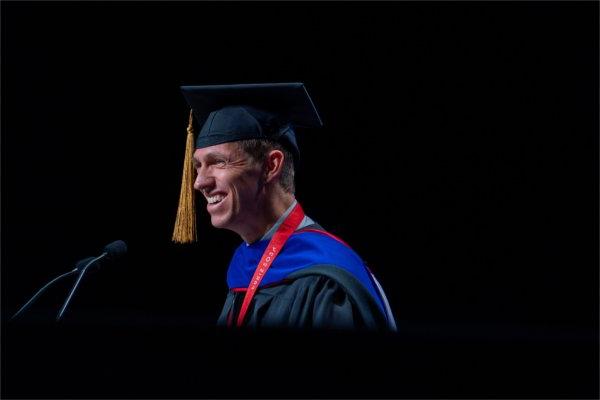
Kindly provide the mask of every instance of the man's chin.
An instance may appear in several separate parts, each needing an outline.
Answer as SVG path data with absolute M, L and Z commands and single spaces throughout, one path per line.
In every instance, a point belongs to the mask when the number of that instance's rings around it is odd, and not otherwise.
M 221 229 L 225 228 L 224 224 L 220 223 L 221 222 L 216 222 L 212 220 L 211 219 L 211 223 L 214 228 Z
M 214 228 L 223 229 L 228 229 L 229 223 L 228 225 L 228 220 L 224 219 L 226 218 L 218 217 L 212 217 L 211 215 L 211 223 Z

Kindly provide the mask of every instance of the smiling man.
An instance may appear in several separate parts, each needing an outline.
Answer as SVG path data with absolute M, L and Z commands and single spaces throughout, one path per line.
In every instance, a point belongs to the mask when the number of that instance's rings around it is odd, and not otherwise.
M 191 186 L 206 199 L 206 208 L 214 227 L 231 230 L 239 235 L 243 241 L 232 256 L 227 275 L 229 291 L 218 324 L 231 327 L 395 330 L 395 322 L 382 288 L 361 259 L 346 243 L 326 231 L 305 214 L 295 197 L 294 171 L 300 156 L 294 129 L 299 126 L 313 128 L 321 126 L 321 120 L 303 84 L 299 83 L 270 84 L 199 86 L 184 86 L 182 90 L 196 120 L 202 127 L 194 145 L 190 119 L 180 206 L 173 239 L 177 242 L 188 242 L 195 239 L 195 212 Z

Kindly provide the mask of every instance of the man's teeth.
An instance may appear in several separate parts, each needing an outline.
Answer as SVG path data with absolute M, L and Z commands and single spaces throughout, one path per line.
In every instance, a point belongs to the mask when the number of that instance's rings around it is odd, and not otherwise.
M 207 200 L 209 204 L 214 204 L 219 202 L 225 197 L 221 195 L 215 195 L 217 196 L 207 197 Z

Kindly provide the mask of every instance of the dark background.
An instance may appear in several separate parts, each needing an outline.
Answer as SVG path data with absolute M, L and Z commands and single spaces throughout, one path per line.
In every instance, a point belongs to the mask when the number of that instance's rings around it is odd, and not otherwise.
M 6 397 L 598 397 L 598 3 L 227 3 L 2 3 L 2 393 Z M 240 239 L 231 232 L 214 230 L 199 203 L 199 244 L 176 246 L 170 240 L 178 200 L 188 108 L 179 90 L 181 85 L 304 81 L 324 121 L 324 129 L 298 133 L 304 164 L 297 177 L 297 197 L 309 216 L 350 244 L 366 260 L 384 287 L 399 324 L 399 335 L 265 333 L 261 335 L 220 332 L 213 327 L 226 294 L 225 273 L 229 258 Z M 6 320 L 42 285 L 117 238 L 128 242 L 129 257 L 88 277 L 79 289 L 62 324 L 52 322 L 73 281 L 56 285 L 19 322 Z

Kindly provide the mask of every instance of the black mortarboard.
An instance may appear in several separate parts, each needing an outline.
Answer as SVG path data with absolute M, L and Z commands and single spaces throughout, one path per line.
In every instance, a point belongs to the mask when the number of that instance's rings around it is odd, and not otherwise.
M 265 138 L 279 142 L 290 150 L 296 159 L 300 155 L 296 141 L 294 127 L 319 127 L 323 124 L 313 103 L 302 83 L 274 83 L 272 84 L 251 84 L 192 86 L 181 86 L 182 91 L 193 112 L 197 122 L 202 127 L 196 141 L 196 148 L 202 148 L 222 143 L 255 138 Z
M 179 205 L 173 240 L 182 243 L 196 240 L 192 158 L 193 148 L 203 148 L 223 143 L 248 139 L 263 138 L 278 142 L 291 152 L 296 162 L 300 156 L 295 134 L 295 127 L 321 127 L 322 122 L 314 105 L 303 83 L 272 83 L 268 84 L 248 84 L 193 86 L 182 86 L 181 90 L 191 108 L 184 164 L 184 172 Z M 192 127 L 192 113 L 201 129 L 194 146 Z

